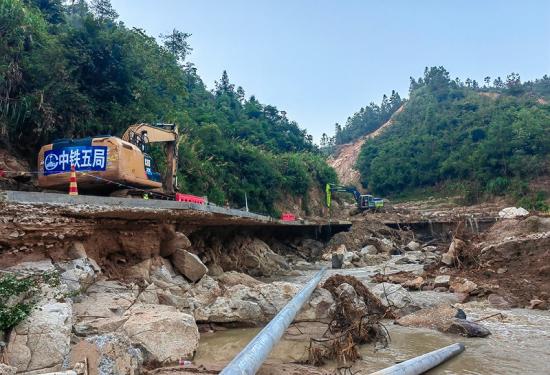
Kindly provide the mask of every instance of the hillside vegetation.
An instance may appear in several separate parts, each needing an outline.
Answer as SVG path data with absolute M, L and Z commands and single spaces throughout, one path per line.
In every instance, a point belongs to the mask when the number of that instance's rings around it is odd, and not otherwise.
M 375 131 L 390 119 L 390 118 L 404 102 L 396 91 L 392 91 L 391 96 L 383 95 L 380 106 L 373 102 L 367 106 L 363 107 L 347 119 L 343 127 L 338 123 L 335 124 L 335 136 L 329 137 L 325 134 L 322 135 L 320 145 L 325 151 L 332 152 L 338 148 L 337 146 L 352 142 L 366 135 Z
M 526 205 L 535 206 L 544 200 L 544 192 L 529 191 L 528 184 L 530 180 L 549 174 L 550 134 L 550 106 L 547 101 L 550 94 L 550 78 L 546 76 L 533 82 L 521 83 L 519 75 L 511 74 L 504 83 L 499 77 L 491 84 L 490 76 L 486 78 L 484 87 L 469 79 L 464 82 L 449 79 L 449 73 L 442 67 L 433 67 L 425 70 L 424 77 L 417 80 L 411 79 L 410 97 L 402 112 L 396 116 L 394 124 L 378 137 L 367 141 L 362 148 L 357 166 L 361 174 L 362 183 L 377 194 L 398 195 L 430 187 L 447 188 L 463 194 L 467 201 L 473 202 L 487 196 L 513 194 Z
M 58 138 L 82 137 L 104 134 L 121 135 L 128 125 L 139 122 L 173 122 L 179 125 L 181 134 L 179 176 L 180 190 L 209 197 L 214 203 L 244 206 L 245 192 L 252 210 L 273 213 L 275 201 L 288 195 L 303 196 L 313 187 L 319 187 L 335 179 L 334 171 L 326 164 L 309 135 L 274 106 L 262 104 L 254 96 L 246 97 L 244 89 L 232 85 L 225 71 L 212 92 L 208 90 L 187 58 L 192 49 L 189 43 L 189 34 L 176 30 L 160 37 L 163 43 L 139 29 L 127 27 L 116 20 L 118 16 L 107 0 L 65 2 L 61 0 L 0 0 L 0 145 L 22 155 L 35 164 L 35 156 L 40 146 Z M 158 149 L 156 156 L 163 160 Z

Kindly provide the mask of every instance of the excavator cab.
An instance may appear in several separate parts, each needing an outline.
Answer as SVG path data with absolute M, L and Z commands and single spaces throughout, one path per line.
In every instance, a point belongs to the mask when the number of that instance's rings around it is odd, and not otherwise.
M 382 198 L 378 198 L 374 197 L 371 195 L 361 195 L 360 198 L 360 207 L 362 210 L 371 209 L 379 209 L 384 207 L 384 201 Z

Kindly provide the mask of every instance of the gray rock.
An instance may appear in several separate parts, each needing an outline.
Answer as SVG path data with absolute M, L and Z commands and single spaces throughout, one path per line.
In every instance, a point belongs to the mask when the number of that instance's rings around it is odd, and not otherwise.
M 121 329 L 129 338 L 133 345 L 138 346 L 146 352 L 147 361 L 162 363 L 173 363 L 181 359 L 191 359 L 198 346 L 199 336 L 198 328 L 193 317 L 190 315 L 177 311 L 174 307 L 162 305 L 155 305 L 141 304 L 135 305 L 125 313 L 128 318 Z
M 181 249 L 177 249 L 173 254 L 171 259 L 174 266 L 180 273 L 193 282 L 199 281 L 208 271 L 208 269 L 196 255 L 189 252 Z
M 450 325 L 446 332 L 451 333 L 459 334 L 463 336 L 472 337 L 485 337 L 491 334 L 489 330 L 479 324 L 463 319 L 455 319 Z
M 411 264 L 416 263 L 415 261 L 405 256 L 401 257 L 394 262 L 394 264 Z
M 333 253 L 332 256 L 331 261 L 333 270 L 334 269 L 341 269 L 343 265 L 344 254 L 337 253 Z
M 139 293 L 138 287 L 134 285 L 128 286 L 115 281 L 98 281 L 88 289 L 85 294 L 79 297 L 74 304 L 73 309 L 75 320 L 74 329 L 78 336 L 85 336 L 108 333 L 116 330 L 125 322 L 124 314 L 128 308 L 133 305 L 138 297 Z
M 150 284 L 141 292 L 137 298 L 138 301 L 147 304 L 159 304 L 159 300 L 158 293 L 156 285 L 152 284 Z
M 369 255 L 375 255 L 378 253 L 378 249 L 373 245 L 368 245 L 364 247 L 363 247 L 360 252 L 362 256 Z
M 8 271 L 16 273 L 29 274 L 41 274 L 47 272 L 51 272 L 55 271 L 55 267 L 50 259 L 45 259 L 45 260 L 25 262 L 21 262 L 14 266 L 7 269 Z
M 105 375 L 116 374 L 139 374 L 139 371 L 144 361 L 144 355 L 138 347 L 132 345 L 129 339 L 125 334 L 117 333 L 108 333 L 110 334 L 99 335 L 87 338 L 78 342 L 72 347 L 69 359 L 69 368 L 86 360 L 91 374 Z
M 410 241 L 406 246 L 406 250 L 415 251 L 421 250 L 420 249 L 420 245 L 419 243 L 414 241 Z
M 9 366 L 5 364 L 1 363 L 0 364 L 0 375 L 15 375 L 17 371 L 17 368 L 15 367 Z
M 403 287 L 401 285 L 389 283 L 384 282 L 376 285 L 370 289 L 382 302 L 386 306 L 394 306 L 399 309 L 403 308 L 412 303 L 413 301 L 409 292 Z
M 69 261 L 56 264 L 64 271 L 60 275 L 61 282 L 67 285 L 69 291 L 77 291 L 84 292 L 94 283 L 100 271 L 99 267 L 96 262 L 89 258 L 80 258 Z
M 503 297 L 496 294 L 490 294 L 488 297 L 488 301 L 491 306 L 501 309 L 510 309 L 511 306 L 509 302 Z
M 17 368 L 19 372 L 40 370 L 44 372 L 56 371 L 61 369 L 64 360 L 70 350 L 70 339 L 72 323 L 72 305 L 70 301 L 65 303 L 47 302 L 41 306 L 37 306 L 27 318 L 13 329 L 10 335 L 6 353 L 9 363 Z
M 440 275 L 436 277 L 434 281 L 434 286 L 435 288 L 440 287 L 449 287 L 451 277 L 448 275 Z

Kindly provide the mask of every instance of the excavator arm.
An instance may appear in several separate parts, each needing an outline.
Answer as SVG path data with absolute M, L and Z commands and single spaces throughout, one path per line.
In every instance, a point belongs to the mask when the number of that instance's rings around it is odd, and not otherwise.
M 327 207 L 329 207 L 330 209 L 331 203 L 331 198 L 332 192 L 344 192 L 353 194 L 354 197 L 358 205 L 360 205 L 361 199 L 361 195 L 359 191 L 353 186 L 347 186 L 332 184 L 327 184 L 326 187 Z
M 123 135 L 122 139 L 135 145 L 145 152 L 145 148 L 148 143 L 165 143 L 165 148 L 167 160 L 167 170 L 164 178 L 163 185 L 167 194 L 174 194 L 177 187 L 178 138 L 178 130 L 176 124 L 160 124 L 154 125 L 142 123 L 133 125 L 128 128 Z

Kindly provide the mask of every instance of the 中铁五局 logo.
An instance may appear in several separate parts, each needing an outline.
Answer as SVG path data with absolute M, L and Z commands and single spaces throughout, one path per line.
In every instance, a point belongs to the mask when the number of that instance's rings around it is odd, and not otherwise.
M 50 154 L 45 157 L 45 169 L 49 171 L 52 170 L 54 170 L 58 165 L 58 159 L 57 155 L 54 154 Z

